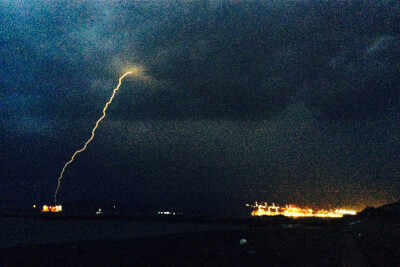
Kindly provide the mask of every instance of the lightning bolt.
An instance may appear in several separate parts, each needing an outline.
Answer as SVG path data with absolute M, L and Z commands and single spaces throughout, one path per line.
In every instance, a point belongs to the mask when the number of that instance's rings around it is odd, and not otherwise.
M 58 179 L 58 182 L 57 187 L 54 194 L 54 199 L 55 205 L 57 202 L 57 195 L 60 188 L 62 178 L 67 167 L 67 166 L 73 162 L 76 155 L 82 152 L 86 149 L 88 145 L 93 139 L 95 135 L 95 132 L 98 127 L 100 123 L 106 116 L 106 111 L 109 105 L 111 104 L 116 93 L 119 89 L 125 76 L 129 75 L 133 73 L 132 71 L 129 71 L 125 73 L 119 78 L 119 82 L 116 88 L 114 89 L 112 94 L 110 98 L 103 108 L 103 115 L 97 120 L 95 125 L 93 129 L 92 130 L 91 136 L 86 142 L 82 148 L 78 150 L 73 154 L 71 158 L 64 166 Z

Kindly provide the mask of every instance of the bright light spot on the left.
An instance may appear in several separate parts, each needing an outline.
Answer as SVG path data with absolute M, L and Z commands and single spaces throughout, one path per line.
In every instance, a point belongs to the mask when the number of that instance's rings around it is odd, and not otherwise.
M 61 212 L 62 210 L 62 205 L 49 206 L 45 205 L 44 205 L 42 209 L 42 212 Z

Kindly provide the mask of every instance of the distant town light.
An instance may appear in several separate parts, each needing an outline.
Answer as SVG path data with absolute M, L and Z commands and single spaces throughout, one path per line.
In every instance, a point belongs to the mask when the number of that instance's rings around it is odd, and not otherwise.
M 247 204 L 245 205 L 253 207 L 252 216 L 274 216 L 281 215 L 289 217 L 322 217 L 339 218 L 344 216 L 342 215 L 355 215 L 358 213 L 353 210 L 339 209 L 333 210 L 335 211 L 322 209 L 317 210 L 301 208 L 293 204 L 285 205 L 285 207 L 280 207 L 275 205 L 275 202 L 271 207 L 265 202 L 256 202 L 252 206 Z

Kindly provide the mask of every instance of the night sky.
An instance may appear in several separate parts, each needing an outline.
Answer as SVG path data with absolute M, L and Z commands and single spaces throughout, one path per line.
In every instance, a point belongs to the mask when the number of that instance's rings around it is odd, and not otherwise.
M 120 76 L 132 67 L 141 68 L 142 74 L 125 79 L 88 149 L 77 156 L 65 172 L 58 198 L 61 203 L 100 201 L 157 209 L 161 207 L 187 211 L 233 214 L 248 203 L 259 200 L 284 204 L 292 203 L 320 207 L 346 207 L 360 209 L 396 201 L 400 199 L 400 10 L 398 1 L 382 0 L 315 1 L 309 0 L 223 1 L 154 0 L 150 1 L 106 0 L 88 1 L 0 0 L 0 206 L 30 206 L 34 204 L 53 203 L 53 195 L 61 169 L 75 151 L 83 146 Z

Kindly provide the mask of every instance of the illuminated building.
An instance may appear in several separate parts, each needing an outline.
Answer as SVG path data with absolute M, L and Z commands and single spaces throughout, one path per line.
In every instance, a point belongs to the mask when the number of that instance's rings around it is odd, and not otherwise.
M 344 216 L 342 215 L 356 215 L 356 211 L 352 210 L 340 209 L 332 210 L 318 209 L 314 210 L 309 208 L 302 208 L 298 206 L 291 204 L 284 207 L 277 206 L 274 202 L 271 207 L 265 202 L 256 202 L 252 205 L 247 204 L 247 206 L 253 207 L 252 216 L 274 216 L 281 215 L 289 217 L 322 217 L 339 218 Z
M 49 206 L 45 205 L 44 205 L 42 209 L 42 212 L 61 212 L 62 210 L 62 205 Z

